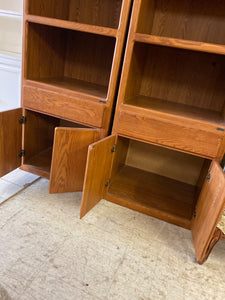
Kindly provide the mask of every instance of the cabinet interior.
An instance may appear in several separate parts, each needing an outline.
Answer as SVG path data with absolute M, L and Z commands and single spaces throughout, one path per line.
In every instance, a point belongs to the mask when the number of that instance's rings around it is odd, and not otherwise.
M 28 7 L 28 13 L 34 15 L 65 20 L 82 23 L 93 25 L 115 28 L 117 28 L 119 24 L 121 7 L 122 5 L 122 0 L 71 0 L 65 0 L 61 1 L 55 0 L 30 0 Z
M 173 48 L 157 46 L 141 43 L 135 43 L 131 60 L 128 78 L 126 85 L 124 103 L 140 107 L 147 109 L 151 109 L 166 113 L 178 115 L 224 125 L 225 123 L 225 100 L 224 96 L 225 92 L 225 57 L 220 55 L 184 50 Z
M 30 23 L 28 25 L 27 52 L 27 63 L 25 69 L 25 78 L 58 87 L 67 89 L 81 93 L 87 94 L 105 99 L 107 94 L 115 45 L 115 38 L 64 29 L 48 26 Z
M 137 32 L 159 36 L 196 41 L 219 44 L 225 44 L 225 29 L 224 24 L 225 8 L 224 1 L 218 0 L 212 1 L 208 0 L 204 1 L 186 0 L 179 1 L 175 0 L 143 0 L 141 4 L 140 15 L 137 28 Z
M 107 194 L 109 198 L 112 197 L 114 202 L 148 214 L 183 227 L 190 228 L 193 212 L 211 161 L 205 159 L 180 152 L 125 138 L 118 137 L 111 175 L 110 184 Z
M 24 127 L 24 143 L 25 155 L 23 159 L 23 168 L 35 174 L 48 178 L 50 177 L 50 173 L 52 158 L 52 154 L 55 128 L 58 127 L 81 128 L 87 128 L 87 127 L 71 122 L 50 116 L 35 112 L 26 110 L 26 115 L 27 121 Z

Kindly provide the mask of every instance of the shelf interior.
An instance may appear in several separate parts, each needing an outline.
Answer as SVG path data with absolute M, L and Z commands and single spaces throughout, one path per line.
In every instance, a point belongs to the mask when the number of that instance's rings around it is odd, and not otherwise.
M 115 197 L 121 197 L 131 205 L 133 205 L 141 210 L 149 212 L 153 216 L 161 215 L 163 219 L 164 214 L 169 216 L 179 222 L 179 219 L 183 219 L 188 225 L 192 217 L 193 209 L 193 203 L 195 195 L 195 188 L 194 186 L 179 182 L 165 177 L 128 166 L 124 166 L 114 178 L 109 189 L 109 194 L 111 194 Z
M 218 124 L 224 124 L 225 118 L 225 57 L 217 54 L 195 52 L 186 50 L 147 44 L 136 42 L 134 47 L 125 88 L 125 94 L 123 102 L 128 104 L 145 108 L 154 109 L 166 113 L 170 113 Z
M 140 142 L 119 137 L 117 145 L 108 193 L 109 199 L 117 203 L 183 227 L 190 228 L 190 225 L 199 190 L 202 185 L 201 179 L 206 175 L 204 165 L 207 160 L 187 154 L 163 148 Z
M 49 78 L 33 79 L 33 81 L 36 81 L 56 87 L 73 91 L 80 93 L 87 94 L 95 97 L 98 98 L 106 99 L 107 97 L 107 93 L 108 89 L 107 86 L 104 86 L 93 83 L 87 82 L 82 80 L 67 78 L 69 77 L 65 77 L 61 78 Z
M 175 115 L 189 118 L 203 121 L 208 122 L 215 123 L 219 125 L 225 126 L 225 121 L 222 115 L 218 112 L 210 110 L 184 104 L 167 101 L 159 99 L 142 96 L 137 96 L 126 100 L 124 103 L 128 105 L 154 110 L 162 113 L 171 114 Z
M 66 120 L 62 120 L 54 117 L 31 111 L 27 110 L 26 109 L 25 114 L 27 118 L 27 122 L 24 126 L 24 143 L 25 155 L 23 159 L 23 169 L 31 172 L 43 177 L 50 178 L 50 173 L 52 158 L 52 152 L 54 140 L 55 127 L 85 128 L 87 127 Z
M 65 0 L 61 1 L 53 0 L 29 0 L 28 13 L 34 15 L 65 20 L 81 23 L 87 24 L 114 28 L 118 28 L 122 4 L 122 0 L 85 0 Z
M 49 179 L 50 178 L 50 174 L 52 155 L 52 147 L 49 147 L 36 155 L 25 161 L 27 162 L 23 165 L 23 168 L 35 174 Z
M 107 94 L 111 71 L 115 45 L 115 38 L 103 36 L 87 33 L 53 27 L 44 25 L 29 23 L 28 29 L 27 62 L 25 76 L 26 79 L 44 82 L 49 84 L 83 93 L 106 98 Z
M 207 0 L 206 1 L 184 0 L 180 1 L 176 0 L 142 0 L 137 31 L 136 32 L 159 36 L 175 38 L 217 44 L 221 44 L 225 45 L 225 28 L 224 24 L 225 8 L 224 1 L 218 0 L 213 1 Z

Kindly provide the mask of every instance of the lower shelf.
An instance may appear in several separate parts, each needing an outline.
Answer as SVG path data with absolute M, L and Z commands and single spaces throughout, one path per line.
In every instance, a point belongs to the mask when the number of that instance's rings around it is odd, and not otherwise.
M 70 78 L 66 77 L 61 77 L 63 78 L 44 78 L 33 81 L 44 83 L 58 88 L 62 88 L 85 94 L 103 99 L 106 99 L 107 95 L 107 86 L 104 86 L 80 80 Z
M 188 184 L 165 177 L 128 166 L 124 166 L 116 176 L 112 179 L 106 199 L 118 204 L 166 221 L 186 228 L 190 229 L 192 216 L 195 203 L 195 199 L 196 187 Z
M 20 168 L 24 170 L 30 172 L 39 176 L 44 177 L 48 179 L 50 178 L 50 174 L 52 155 L 52 147 L 49 147 L 49 148 L 43 151 L 31 158 L 27 160 L 26 161 Z
M 184 117 L 186 117 L 203 121 L 208 122 L 214 123 L 225 126 L 225 120 L 219 112 L 214 111 L 206 109 L 196 107 L 179 103 L 170 102 L 165 100 L 157 99 L 139 95 L 130 99 L 126 100 L 125 104 L 127 104 L 133 106 L 140 107 L 145 109 L 149 109 L 156 110 L 160 112 L 165 113 L 172 114 Z

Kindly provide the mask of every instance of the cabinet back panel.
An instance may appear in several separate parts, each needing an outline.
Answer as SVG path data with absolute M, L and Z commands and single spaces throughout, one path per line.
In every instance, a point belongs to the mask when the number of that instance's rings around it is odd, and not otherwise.
M 59 125 L 59 119 L 45 115 L 26 110 L 27 122 L 24 127 L 24 148 L 26 152 L 24 159 L 24 163 L 41 152 L 53 146 L 54 132 L 54 128 Z
M 28 13 L 30 14 L 47 17 L 52 18 L 64 19 L 64 20 L 68 19 L 68 13 L 69 15 L 68 7 L 69 9 L 70 0 L 57 1 L 47 0 L 26 0 L 28 9 Z
M 218 55 L 169 48 L 165 47 L 145 45 L 137 43 L 134 49 L 133 59 L 141 61 L 143 58 L 141 54 L 140 47 L 143 49 L 143 54 L 147 50 L 147 54 L 145 57 L 145 63 L 141 77 L 137 78 L 137 80 L 141 80 L 139 95 L 188 105 L 203 108 L 222 113 L 224 107 L 225 83 L 225 57 Z M 131 72 L 133 79 L 135 81 L 135 73 Z M 129 90 L 129 85 L 125 88 Z
M 41 79 L 54 79 L 63 81 L 63 78 L 75 79 L 103 86 L 107 86 L 109 82 L 112 63 L 113 59 L 115 44 L 115 39 L 108 37 L 62 29 L 48 26 L 33 24 L 29 24 L 28 30 L 27 61 L 27 78 L 36 80 Z
M 69 15 L 69 20 L 72 21 L 94 25 L 98 25 L 108 27 L 117 28 L 119 23 L 120 14 L 122 2 L 122 0 L 75 0 L 70 0 Z
M 170 150 L 165 148 L 159 147 L 149 144 L 131 140 L 128 150 L 126 160 L 126 165 L 133 167 L 156 174 L 180 181 L 186 183 L 196 186 L 202 169 L 203 164 L 205 160 L 202 158 L 186 154 L 181 152 Z
M 65 31 L 57 28 L 35 24 L 28 24 L 28 36 L 26 48 L 27 50 L 27 70 L 26 74 L 29 79 L 56 77 L 63 76 L 64 68 L 65 57 L 66 47 L 65 49 L 66 44 Z
M 162 0 L 143 0 L 140 15 L 138 27 L 138 32 L 161 36 L 197 41 L 219 44 L 225 44 L 225 28 L 224 24 L 225 8 L 225 0 L 213 0 L 215 1 L 207 0 Z
M 87 128 L 87 127 L 66 120 L 62 120 L 57 118 L 27 110 L 26 111 L 27 122 L 24 127 L 25 132 L 24 139 L 24 147 L 26 154 L 24 160 L 25 162 L 34 156 L 38 155 L 41 152 L 53 146 L 54 135 L 55 127 L 83 128 Z
M 55 18 L 66 20 L 93 25 L 105 26 L 106 27 L 117 28 L 119 23 L 122 0 L 60 0 L 62 1 L 54 0 L 32 0 L 28 1 L 29 4 L 28 9 L 28 13 L 32 14 L 46 17 Z
M 64 75 L 67 77 L 82 80 L 100 85 L 107 86 L 109 82 L 115 44 L 115 39 L 87 33 L 75 32 L 69 31 L 67 37 L 68 39 L 65 71 Z

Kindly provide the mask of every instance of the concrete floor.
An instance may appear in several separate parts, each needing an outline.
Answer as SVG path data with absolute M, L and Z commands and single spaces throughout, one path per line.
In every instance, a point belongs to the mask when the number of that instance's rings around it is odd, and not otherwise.
M 56 195 L 48 195 L 48 180 L 42 178 L 0 205 L 0 295 L 0 299 L 33 300 L 99 299 L 174 299 L 224 299 L 225 289 L 225 243 L 221 242 L 217 245 L 206 263 L 202 267 L 195 262 L 194 251 L 190 231 L 174 226 L 139 213 L 116 205 L 103 200 L 83 219 L 79 220 L 79 211 L 81 199 L 81 193 L 75 193 Z

